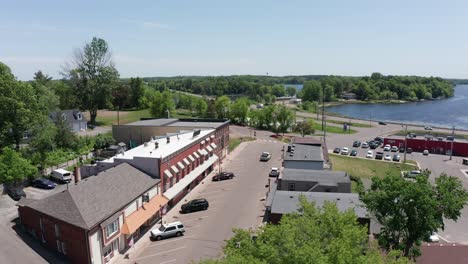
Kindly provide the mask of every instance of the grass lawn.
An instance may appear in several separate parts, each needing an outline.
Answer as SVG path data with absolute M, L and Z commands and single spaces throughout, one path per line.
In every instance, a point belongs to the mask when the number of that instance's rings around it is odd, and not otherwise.
M 143 109 L 145 110 L 125 111 L 121 111 L 119 115 L 119 120 L 120 124 L 125 124 L 137 121 L 144 117 L 150 117 L 149 109 Z M 117 111 L 115 111 L 115 115 L 109 115 L 103 116 L 98 114 L 96 118 L 96 120 L 99 126 L 110 126 L 113 124 L 117 124 Z
M 228 149 L 229 152 L 231 152 L 243 142 L 250 141 L 256 140 L 254 139 L 256 138 L 248 137 L 240 137 L 238 138 L 230 138 Z
M 408 130 L 407 133 L 413 133 L 417 135 L 431 135 L 434 137 L 443 137 L 450 136 L 453 134 L 450 132 L 442 132 L 427 130 Z M 454 134 L 454 137 L 456 138 L 463 139 L 467 139 L 468 141 L 468 135 L 460 134 Z M 394 134 L 396 135 L 405 136 L 405 132 L 406 131 L 402 130 L 396 133 Z
M 362 178 L 383 177 L 387 175 L 391 175 L 400 176 L 402 171 L 412 170 L 417 167 L 413 165 L 391 162 L 376 160 L 357 158 L 346 156 L 330 154 L 330 158 L 333 165 L 333 170 L 345 171 L 349 174 L 358 177 Z
M 373 127 L 370 125 L 365 123 L 361 123 L 351 122 L 339 120 L 331 119 L 328 118 L 326 119 L 327 123 L 339 124 L 343 125 L 341 124 L 347 123 L 351 124 L 351 127 L 361 127 L 368 128 Z M 315 118 L 310 118 L 312 119 L 321 122 L 321 119 L 318 119 L 314 117 Z M 298 116 L 304 117 L 299 113 L 297 113 L 297 117 Z M 303 111 L 305 110 L 300 110 Z M 311 117 L 306 117 L 309 118 Z
M 328 133 L 347 134 L 353 134 L 357 132 L 356 130 L 351 129 L 348 131 L 343 131 L 343 129 L 342 127 L 332 126 L 327 125 L 325 128 L 326 132 Z M 322 131 L 322 127 L 320 122 L 320 124 L 315 122 L 313 122 L 312 126 L 314 130 L 318 131 Z

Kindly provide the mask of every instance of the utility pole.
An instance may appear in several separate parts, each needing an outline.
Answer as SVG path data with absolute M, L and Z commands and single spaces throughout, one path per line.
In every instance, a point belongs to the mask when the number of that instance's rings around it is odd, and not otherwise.
M 171 118 L 170 117 L 170 112 L 167 108 L 166 113 L 167 111 L 167 119 Z
M 325 112 L 324 100 L 325 92 L 325 86 L 322 86 L 322 128 L 324 135 L 324 140 L 326 143 L 326 129 Z
M 406 163 L 406 159 L 407 147 L 407 136 L 408 138 L 407 131 L 407 125 L 405 125 L 405 133 L 404 148 L 404 159 L 403 163 Z
M 452 134 L 451 147 L 450 156 L 450 160 L 452 160 L 453 153 L 453 149 L 454 137 L 455 126 L 453 126 L 452 129 Z

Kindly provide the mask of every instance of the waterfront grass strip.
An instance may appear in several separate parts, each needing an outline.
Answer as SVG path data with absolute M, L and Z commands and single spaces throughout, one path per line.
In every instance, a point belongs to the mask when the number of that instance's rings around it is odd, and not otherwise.
M 416 166 L 409 164 L 405 164 L 393 162 L 384 161 L 351 157 L 333 154 L 330 154 L 330 159 L 332 163 L 333 170 L 344 171 L 353 176 L 363 178 L 368 178 L 377 177 L 382 178 L 387 175 L 400 176 L 402 171 L 415 170 Z

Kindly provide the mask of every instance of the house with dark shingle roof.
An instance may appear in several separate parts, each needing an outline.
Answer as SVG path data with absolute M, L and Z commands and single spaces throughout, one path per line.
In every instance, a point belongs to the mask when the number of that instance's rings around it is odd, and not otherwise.
M 277 181 L 277 189 L 280 190 L 294 191 L 311 192 L 332 192 L 351 193 L 351 182 L 347 173 L 342 171 L 314 170 L 284 168 L 280 174 Z
M 71 109 L 69 110 L 63 110 L 50 113 L 49 117 L 50 117 L 51 120 L 56 120 L 59 118 L 66 122 L 72 131 L 75 132 L 83 131 L 87 130 L 87 120 L 83 113 L 80 110 L 76 109 Z
M 73 263 L 105 263 L 117 253 L 125 249 L 131 239 L 139 236 L 141 230 L 150 225 L 159 219 L 161 210 L 169 200 L 160 193 L 160 179 L 147 174 L 127 163 L 122 163 L 116 166 L 80 181 L 61 192 L 41 200 L 22 199 L 18 204 L 18 212 L 21 223 L 29 233 L 42 242 L 46 247 L 64 255 Z

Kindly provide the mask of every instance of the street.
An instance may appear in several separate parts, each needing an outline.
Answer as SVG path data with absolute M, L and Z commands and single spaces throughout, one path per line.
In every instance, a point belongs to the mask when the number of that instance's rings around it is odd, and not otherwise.
M 281 163 L 281 152 L 283 143 L 274 140 L 261 139 L 242 144 L 235 157 L 227 156 L 231 160 L 222 166 L 223 171 L 232 171 L 235 175 L 235 179 L 217 182 L 211 182 L 211 178 L 216 172 L 211 173 L 197 188 L 187 195 L 186 201 L 196 198 L 206 198 L 210 204 L 209 210 L 186 214 L 179 214 L 179 210 L 183 200 L 162 219 L 166 222 L 181 221 L 185 226 L 186 232 L 183 237 L 167 239 L 150 243 L 133 259 L 138 263 L 186 263 L 206 258 L 218 258 L 222 256 L 222 249 L 225 240 L 233 236 L 232 228 L 257 228 L 262 222 L 264 214 L 264 201 L 267 192 L 268 176 L 271 167 L 279 167 Z M 260 162 L 259 157 L 262 151 L 273 153 L 270 162 Z

